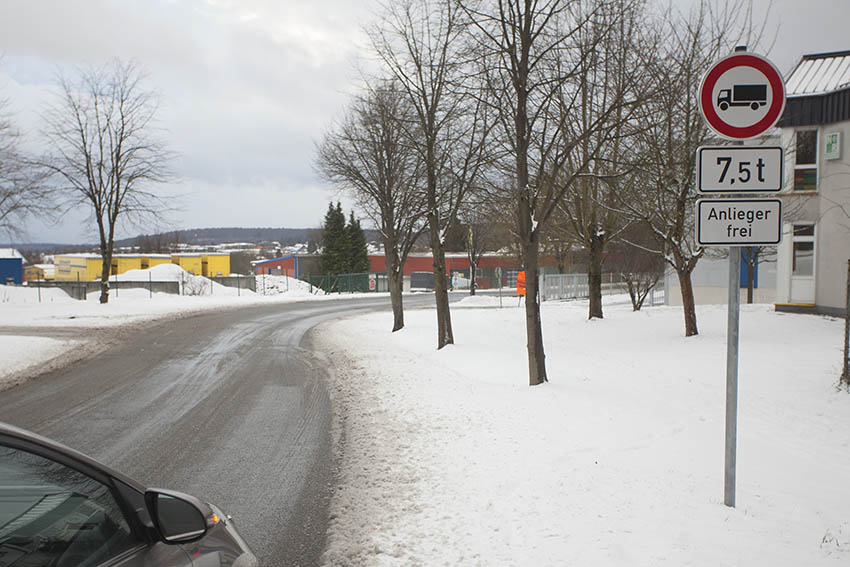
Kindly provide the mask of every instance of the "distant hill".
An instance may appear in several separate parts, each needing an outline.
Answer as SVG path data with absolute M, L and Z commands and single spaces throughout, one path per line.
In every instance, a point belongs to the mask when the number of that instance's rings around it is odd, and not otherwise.
M 284 245 L 291 245 L 307 242 L 309 229 L 275 228 L 267 227 L 257 228 L 224 227 L 220 228 L 209 228 L 189 229 L 160 233 L 164 239 L 185 244 L 198 245 L 208 245 L 224 243 L 247 242 L 251 243 L 278 242 Z M 116 247 L 133 246 L 142 235 L 138 237 L 124 239 L 115 242 Z
M 141 235 L 114 241 L 116 248 L 136 246 L 144 239 L 201 246 L 231 243 L 253 243 L 257 244 L 277 242 L 285 247 L 308 242 L 310 231 L 318 229 L 258 227 L 253 228 L 233 227 L 222 227 L 220 228 L 202 228 L 173 231 L 152 235 Z M 70 252 L 95 250 L 98 246 L 96 243 L 80 244 L 37 243 L 13 243 L 8 246 L 26 252 Z M 378 230 L 364 230 L 367 242 L 379 241 L 380 236 Z

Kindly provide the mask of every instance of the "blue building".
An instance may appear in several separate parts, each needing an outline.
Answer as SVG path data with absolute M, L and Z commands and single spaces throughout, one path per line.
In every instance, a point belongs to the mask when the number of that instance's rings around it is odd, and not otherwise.
M 24 260 L 21 254 L 15 249 L 10 248 L 0 249 L 0 284 L 14 283 L 19 285 L 23 283 L 23 266 Z

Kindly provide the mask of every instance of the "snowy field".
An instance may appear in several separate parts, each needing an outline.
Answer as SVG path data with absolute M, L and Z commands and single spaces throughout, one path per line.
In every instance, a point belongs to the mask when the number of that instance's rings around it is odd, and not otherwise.
M 684 339 L 681 308 L 654 307 L 635 314 L 620 298 L 608 298 L 604 320 L 586 321 L 587 302 L 545 303 L 542 309 L 549 384 L 528 387 L 523 312 L 512 299 L 500 310 L 496 299 L 478 296 L 451 309 L 456 344 L 437 352 L 434 310 L 407 310 L 404 330 L 390 334 L 391 314 L 377 313 L 325 324 L 313 334 L 329 355 L 342 358 L 333 383 L 337 438 L 344 448 L 340 463 L 341 485 L 332 502 L 326 565 L 529 565 L 623 566 L 690 565 L 794 566 L 850 565 L 850 395 L 837 391 L 844 323 L 830 318 L 776 313 L 766 306 L 744 306 L 741 327 L 737 509 L 723 506 L 726 306 L 698 307 L 699 337 Z
M 722 506 L 726 306 L 699 307 L 700 336 L 684 339 L 681 308 L 654 307 L 634 314 L 624 297 L 606 297 L 606 320 L 586 321 L 586 302 L 549 302 L 542 307 L 549 384 L 528 388 L 523 309 L 507 294 L 501 303 L 493 296 L 469 297 L 451 307 L 457 344 L 436 352 L 434 309 L 407 309 L 405 330 L 390 334 L 391 314 L 383 312 L 325 324 L 313 333 L 319 347 L 339 363 L 331 388 L 336 415 L 335 434 L 344 451 L 339 460 L 341 485 L 332 503 L 326 565 L 611 565 L 850 565 L 850 396 L 834 389 L 840 369 L 842 322 L 830 318 L 776 313 L 764 306 L 743 307 L 739 405 L 738 508 Z M 56 289 L 32 289 L 0 286 L 0 389 L 71 353 L 93 349 L 105 334 L 165 318 L 271 302 L 335 299 L 341 296 L 312 296 L 301 282 L 266 276 L 266 296 L 212 287 L 213 295 L 177 296 L 122 289 L 102 306 L 94 293 L 81 302 Z M 170 267 L 162 279 L 176 277 Z
M 111 289 L 109 303 L 99 304 L 99 291 L 89 292 L 85 301 L 74 299 L 61 289 L 0 285 L 0 353 L 3 363 L 0 367 L 0 390 L 41 371 L 55 368 L 63 360 L 72 361 L 97 351 L 111 336 L 103 331 L 114 328 L 135 328 L 160 319 L 188 316 L 202 311 L 228 309 L 267 303 L 332 300 L 352 296 L 319 295 L 304 282 L 282 276 L 257 277 L 258 294 L 246 289 L 228 288 L 199 276 L 192 276 L 176 265 L 166 264 L 144 270 L 132 270 L 118 276 L 119 281 L 181 281 L 187 295 L 152 293 L 145 288 Z M 79 330 L 78 335 L 68 331 Z
M 41 288 L 22 286 L 0 286 L 0 326 L 117 326 L 169 316 L 183 315 L 206 310 L 282 301 L 324 300 L 341 297 L 337 295 L 328 296 L 309 293 L 310 286 L 304 282 L 283 276 L 257 277 L 259 295 L 247 289 L 227 287 L 203 277 L 190 275 L 177 265 L 166 264 L 145 270 L 132 270 L 118 276 L 119 280 L 148 282 L 150 276 L 152 281 L 174 281 L 184 283 L 185 295 L 151 292 L 147 288 L 111 289 L 108 304 L 99 304 L 99 291 L 88 292 L 86 301 L 76 300 L 59 288 Z

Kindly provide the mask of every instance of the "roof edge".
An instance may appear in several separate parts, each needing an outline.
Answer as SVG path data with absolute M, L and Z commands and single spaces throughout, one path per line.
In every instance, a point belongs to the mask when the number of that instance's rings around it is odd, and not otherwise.
M 814 92 L 810 93 L 790 94 L 786 94 L 786 99 L 791 98 L 819 97 L 822 97 L 850 89 L 850 82 L 834 89 L 828 91 Z
M 293 258 L 297 255 L 293 254 L 281 257 L 269 259 L 262 260 L 252 261 L 252 264 L 256 265 L 282 260 Z
M 824 52 L 820 53 L 806 54 L 802 56 L 802 60 L 806 60 L 822 58 L 844 56 L 850 56 L 850 50 L 840 50 L 842 51 Z

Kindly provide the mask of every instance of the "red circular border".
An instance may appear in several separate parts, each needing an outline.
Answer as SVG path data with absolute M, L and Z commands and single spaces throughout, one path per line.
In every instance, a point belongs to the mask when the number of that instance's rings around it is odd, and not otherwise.
M 717 62 L 704 77 L 700 87 L 700 107 L 704 116 L 710 127 L 722 136 L 734 139 L 745 139 L 755 137 L 769 129 L 779 120 L 785 105 L 785 97 L 784 82 L 779 72 L 771 62 L 764 58 L 753 54 L 733 54 Z M 748 127 L 737 127 L 724 122 L 716 112 L 714 108 L 712 93 L 715 85 L 720 76 L 731 68 L 740 66 L 752 67 L 762 72 L 769 81 L 773 95 L 770 108 L 764 118 L 755 124 Z

